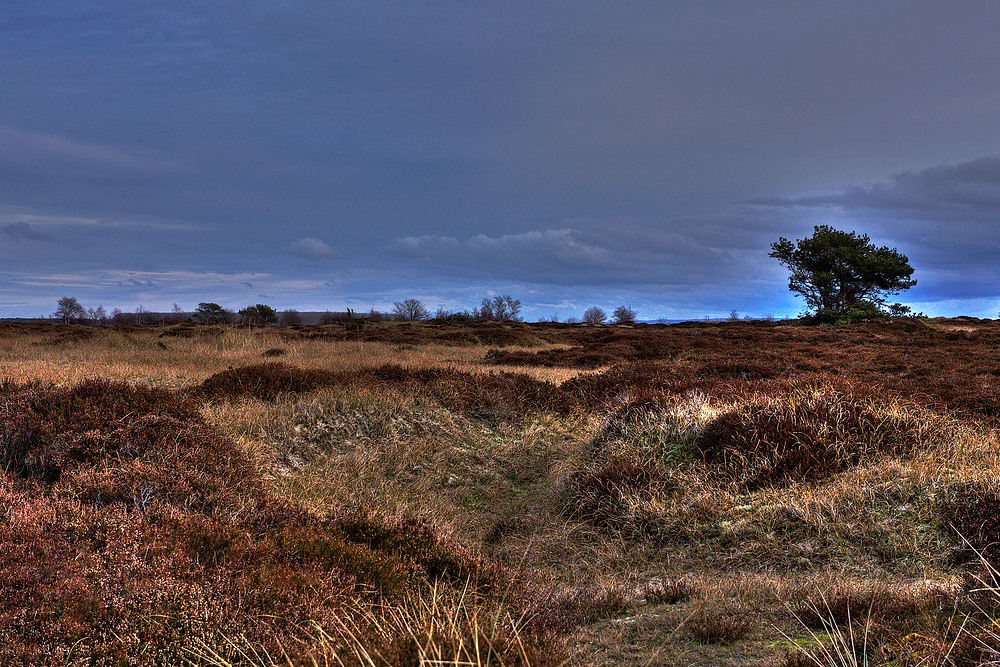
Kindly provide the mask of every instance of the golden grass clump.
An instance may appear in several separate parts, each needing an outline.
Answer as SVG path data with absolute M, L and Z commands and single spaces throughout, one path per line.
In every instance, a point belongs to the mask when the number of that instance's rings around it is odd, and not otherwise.
M 698 453 L 707 463 L 720 466 L 730 472 L 738 483 L 750 489 L 797 481 L 817 481 L 848 469 L 873 456 L 909 454 L 921 442 L 922 428 L 920 421 L 876 394 L 862 391 L 854 387 L 816 387 L 794 387 L 780 394 L 755 394 L 737 399 L 732 407 L 719 415 L 706 425 L 697 442 Z

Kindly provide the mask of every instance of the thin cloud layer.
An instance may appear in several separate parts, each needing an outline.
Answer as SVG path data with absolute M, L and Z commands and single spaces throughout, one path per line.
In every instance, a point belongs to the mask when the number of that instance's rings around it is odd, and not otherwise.
M 312 260 L 330 259 L 338 257 L 338 253 L 326 243 L 319 239 L 310 237 L 297 239 L 283 249 L 285 253 Z
M 673 230 L 667 227 L 618 221 L 601 225 L 593 224 L 571 228 L 555 229 L 494 237 L 481 234 L 463 240 L 439 236 L 405 237 L 394 240 L 388 247 L 388 252 L 444 274 L 557 285 L 590 285 L 621 286 L 631 284 L 691 285 L 714 281 L 713 277 L 727 274 L 736 260 L 731 248 L 712 247 L 693 234 Z

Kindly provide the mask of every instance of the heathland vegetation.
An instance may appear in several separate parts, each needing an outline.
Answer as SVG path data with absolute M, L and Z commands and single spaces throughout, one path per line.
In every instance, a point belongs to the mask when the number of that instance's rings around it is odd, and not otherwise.
M 588 325 L 442 319 L 433 320 L 248 327 L 190 322 L 96 327 L 49 323 L 0 324 L 0 660 L 3 664 L 492 665 L 986 665 L 1000 658 L 1000 595 L 992 564 L 1000 562 L 1000 359 L 1000 323 L 986 320 L 897 318 L 827 328 L 783 322 Z

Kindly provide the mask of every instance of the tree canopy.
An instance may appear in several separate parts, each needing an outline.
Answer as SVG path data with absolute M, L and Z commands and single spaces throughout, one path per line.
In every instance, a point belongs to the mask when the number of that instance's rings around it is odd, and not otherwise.
M 405 321 L 418 321 L 427 319 L 430 314 L 425 305 L 417 299 L 413 298 L 409 298 L 401 302 L 394 302 L 393 312 L 401 319 Z
M 482 300 L 479 308 L 475 310 L 473 314 L 475 318 L 487 321 L 521 321 L 520 313 L 522 305 L 520 299 L 515 299 L 509 294 L 493 296 L 492 298 L 486 297 Z
M 593 306 L 585 311 L 583 317 L 584 322 L 592 324 L 604 324 L 607 320 L 607 316 L 604 310 L 597 306 Z
M 613 313 L 614 323 L 619 324 L 635 324 L 637 313 L 629 306 L 621 305 L 614 310 Z
M 199 322 L 204 323 L 222 323 L 230 320 L 229 315 L 225 309 L 217 303 L 209 302 L 200 302 L 194 313 L 194 319 Z
M 250 326 L 263 326 L 278 322 L 278 313 L 271 307 L 264 304 L 256 304 L 240 310 L 238 313 L 242 318 L 242 322 Z
M 803 296 L 818 318 L 835 320 L 866 304 L 884 305 L 886 296 L 908 289 L 917 283 L 909 278 L 913 272 L 906 256 L 888 247 L 877 247 L 871 243 L 867 235 L 840 231 L 826 225 L 815 226 L 813 236 L 794 242 L 782 237 L 771 245 L 770 257 L 777 259 L 790 270 L 789 289 Z
M 66 323 L 78 321 L 86 315 L 86 311 L 75 297 L 64 296 L 57 301 L 57 310 L 53 313 L 54 318 Z

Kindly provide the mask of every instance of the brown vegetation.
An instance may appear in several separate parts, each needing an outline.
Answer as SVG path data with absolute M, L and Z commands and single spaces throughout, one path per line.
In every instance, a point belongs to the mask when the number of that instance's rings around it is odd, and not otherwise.
M 130 664 L 402 664 L 704 664 L 820 664 L 977 665 L 997 659 L 998 586 L 992 565 L 1000 560 L 999 326 L 995 322 L 960 319 L 811 327 L 765 322 L 614 326 L 501 323 L 373 323 L 349 330 L 340 324 L 238 330 L 216 325 L 93 328 L 19 324 L 0 327 L 0 653 L 5 663 Z

